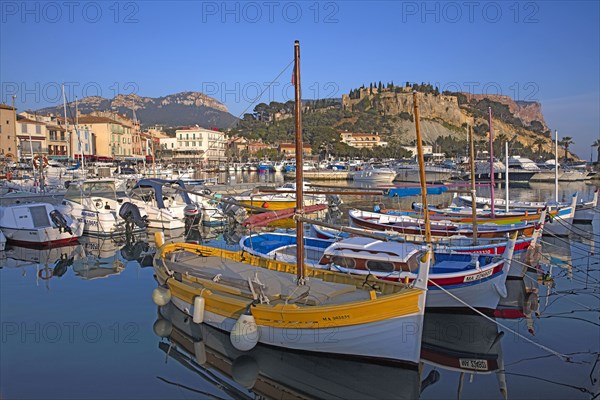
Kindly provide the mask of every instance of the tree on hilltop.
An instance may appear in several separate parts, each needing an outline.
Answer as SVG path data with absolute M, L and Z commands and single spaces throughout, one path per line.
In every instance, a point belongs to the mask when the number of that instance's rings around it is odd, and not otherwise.
M 571 144 L 574 144 L 574 140 L 573 142 L 572 137 L 566 136 L 561 140 L 559 142 L 560 145 L 564 146 L 565 150 L 565 154 L 564 159 L 565 163 L 567 161 L 568 149 Z

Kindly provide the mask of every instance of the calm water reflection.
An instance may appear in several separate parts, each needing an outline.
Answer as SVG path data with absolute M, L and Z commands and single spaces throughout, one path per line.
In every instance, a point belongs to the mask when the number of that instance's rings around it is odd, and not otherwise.
M 11 247 L 1 256 L 0 283 L 1 348 L 0 355 L 0 398 L 258 398 L 455 398 L 517 398 L 590 398 L 599 392 L 600 363 L 596 364 L 600 350 L 600 258 L 595 250 L 600 241 L 600 220 L 597 216 L 593 225 L 577 225 L 571 238 L 543 238 L 542 271 L 532 271 L 521 280 L 508 281 L 508 298 L 502 300 L 494 318 L 501 326 L 466 310 L 455 314 L 427 312 L 425 320 L 421 371 L 411 368 L 300 354 L 262 346 L 243 354 L 231 348 L 228 336 L 205 326 L 195 326 L 174 307 L 157 308 L 150 298 L 156 284 L 151 266 L 152 235 L 137 237 L 125 242 L 86 237 L 79 245 L 45 250 Z M 196 233 L 196 240 L 218 246 L 234 246 L 242 233 L 240 229 L 203 229 Z M 382 199 L 389 206 L 407 207 L 419 198 L 381 199 L 375 196 L 347 196 L 343 210 L 352 206 L 369 208 Z M 552 198 L 553 186 L 511 190 L 514 197 L 531 200 Z M 562 185 L 560 195 L 566 199 L 574 190 L 590 197 L 594 187 L 583 185 Z M 568 363 L 532 344 L 528 340 L 570 357 Z M 450 202 L 451 193 L 431 198 L 434 203 Z

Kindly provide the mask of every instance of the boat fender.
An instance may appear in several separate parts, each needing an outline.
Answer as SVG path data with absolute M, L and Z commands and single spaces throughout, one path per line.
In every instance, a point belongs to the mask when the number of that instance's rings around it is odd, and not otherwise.
M 201 341 L 194 342 L 193 347 L 194 347 L 194 351 L 196 362 L 200 365 L 204 365 L 207 361 L 206 349 L 204 341 L 200 340 Z
M 411 207 L 412 210 L 416 210 L 416 205 L 415 207 L 416 203 L 417 202 L 412 202 Z
M 159 248 L 163 246 L 165 242 L 165 237 L 164 232 L 158 231 L 160 232 L 155 232 L 154 236 L 155 242 L 156 247 Z
M 193 321 L 193 322 L 198 324 L 202 323 L 204 319 L 205 299 L 201 296 L 196 296 L 194 299 Z
M 10 182 L 12 179 L 12 174 L 11 172 L 7 172 L 6 175 L 6 180 Z
M 154 303 L 159 306 L 163 306 L 167 304 L 168 304 L 171 299 L 171 292 L 169 288 L 163 286 L 159 286 L 153 290 L 152 294 L 152 298 Z
M 256 360 L 252 357 L 248 355 L 241 355 L 234 360 L 232 364 L 231 374 L 233 379 L 238 383 L 248 389 L 251 389 L 255 384 L 258 377 L 260 371 L 259 366 Z
M 269 208 L 269 203 L 265 201 L 262 206 L 262 208 Z
M 173 326 L 171 322 L 165 319 L 161 318 L 158 318 L 153 325 L 153 330 L 155 334 L 159 337 L 165 338 L 170 336 L 172 332 Z
M 234 325 L 230 334 L 230 340 L 232 344 L 237 350 L 244 351 L 248 351 L 255 347 L 259 339 L 259 331 L 255 319 L 250 310 L 250 306 L 248 306 L 246 310 L 238 319 Z

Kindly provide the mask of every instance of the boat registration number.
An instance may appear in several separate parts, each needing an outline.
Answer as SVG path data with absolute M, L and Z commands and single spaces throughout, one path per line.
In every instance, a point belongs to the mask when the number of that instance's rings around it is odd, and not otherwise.
M 460 364 L 460 368 L 475 370 L 488 370 L 488 361 L 486 360 L 474 359 L 459 359 Z
M 467 276 L 464 278 L 464 282 L 470 282 L 483 279 L 492 275 L 494 269 L 490 269 L 479 273 Z

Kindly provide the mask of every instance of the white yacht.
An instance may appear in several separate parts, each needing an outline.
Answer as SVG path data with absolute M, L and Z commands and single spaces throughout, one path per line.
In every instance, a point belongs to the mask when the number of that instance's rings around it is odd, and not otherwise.
M 509 157 L 508 162 L 508 175 L 509 181 L 524 182 L 529 182 L 533 176 L 540 172 L 541 170 L 534 161 L 528 158 L 515 155 Z
M 390 168 L 386 167 L 380 167 L 373 165 L 366 165 L 364 169 L 354 172 L 353 177 L 353 181 L 366 182 L 374 182 L 391 183 L 395 178 L 398 173 Z

